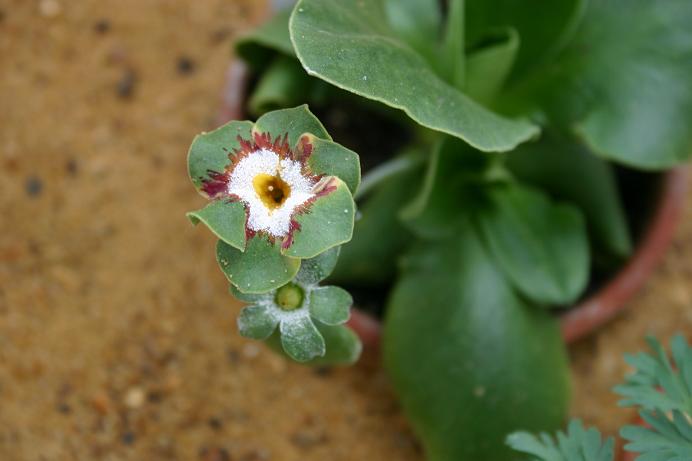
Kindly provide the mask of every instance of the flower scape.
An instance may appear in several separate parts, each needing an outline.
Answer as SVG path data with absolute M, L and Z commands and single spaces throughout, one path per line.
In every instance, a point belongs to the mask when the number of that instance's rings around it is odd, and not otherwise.
M 337 287 L 319 287 L 319 282 L 331 272 L 337 262 L 340 245 L 350 240 L 353 231 L 355 206 L 352 196 L 360 182 L 360 166 L 357 154 L 333 142 L 317 118 L 304 106 L 266 113 L 254 124 L 247 121 L 233 121 L 211 132 L 196 136 L 188 154 L 188 169 L 190 177 L 197 190 L 211 202 L 205 208 L 187 214 L 193 225 L 202 222 L 219 238 L 216 249 L 219 265 L 231 284 L 231 291 L 237 299 L 253 304 L 243 309 L 237 324 L 242 336 L 266 341 L 270 346 L 282 350 L 296 361 L 305 362 L 319 358 L 330 363 L 353 362 L 359 355 L 360 343 L 355 334 L 342 324 L 347 321 L 352 300 L 346 291 Z

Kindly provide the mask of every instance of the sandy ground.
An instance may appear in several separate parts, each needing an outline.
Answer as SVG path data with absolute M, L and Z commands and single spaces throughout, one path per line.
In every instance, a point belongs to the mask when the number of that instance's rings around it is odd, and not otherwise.
M 286 461 L 310 459 L 351 460 L 421 460 L 421 454 L 397 408 L 374 353 L 367 354 L 360 365 L 346 370 L 313 370 L 290 364 L 237 334 L 234 321 L 239 307 L 226 292 L 226 282 L 214 262 L 212 234 L 190 226 L 183 214 L 203 204 L 186 179 L 185 154 L 193 134 L 210 127 L 217 110 L 231 39 L 259 18 L 262 3 L 251 0 L 209 0 L 189 2 L 166 0 L 0 0 L 0 460 L 121 460 Z M 573 413 L 612 432 L 632 414 L 612 407 L 616 399 L 609 390 L 625 372 L 620 353 L 641 348 L 645 331 L 666 338 L 679 329 L 692 330 L 692 211 L 690 207 L 666 262 L 625 316 L 573 350 L 576 394 Z

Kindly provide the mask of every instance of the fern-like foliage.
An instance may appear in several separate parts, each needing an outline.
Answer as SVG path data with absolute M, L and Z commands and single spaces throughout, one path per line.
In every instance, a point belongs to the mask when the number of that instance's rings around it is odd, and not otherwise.
M 620 435 L 631 443 L 625 446 L 626 450 L 640 453 L 636 461 L 692 461 L 692 424 L 688 416 L 677 410 L 672 411 L 672 418 L 657 410 L 653 412 L 640 411 L 641 418 L 651 427 L 633 426 L 626 426 L 620 431 Z
M 636 372 L 628 376 L 624 384 L 617 386 L 614 390 L 624 398 L 618 403 L 622 406 L 638 406 L 646 410 L 659 410 L 665 413 L 675 410 L 688 415 L 692 415 L 692 348 L 686 342 L 682 335 L 677 335 L 671 340 L 672 363 L 661 344 L 654 338 L 648 336 L 647 340 L 654 354 L 641 353 L 625 356 L 626 362 L 635 368 Z
M 506 443 L 515 450 L 532 455 L 531 461 L 612 461 L 614 457 L 614 440 L 611 436 L 603 442 L 601 433 L 595 428 L 585 429 L 580 420 L 572 420 L 569 425 L 567 433 L 558 432 L 555 440 L 548 434 L 542 433 L 537 436 L 526 432 L 517 432 L 508 436 Z

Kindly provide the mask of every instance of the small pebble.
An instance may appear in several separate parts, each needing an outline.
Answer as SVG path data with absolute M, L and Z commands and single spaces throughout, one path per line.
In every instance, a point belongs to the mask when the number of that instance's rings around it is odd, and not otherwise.
M 42 16 L 47 17 L 54 17 L 60 14 L 62 10 L 61 4 L 56 0 L 41 0 L 39 4 L 39 11 Z
M 125 396 L 124 402 L 127 407 L 132 408 L 137 408 L 141 407 L 144 403 L 146 398 L 146 394 L 140 387 L 135 387 L 128 390 Z
M 135 442 L 136 438 L 136 435 L 131 431 L 127 431 L 122 435 L 121 439 L 123 444 L 127 445 L 131 445 Z
M 196 66 L 194 61 L 190 58 L 185 56 L 180 56 L 177 61 L 177 69 L 179 74 L 184 75 L 188 75 L 194 72 Z
M 76 176 L 77 172 L 78 174 L 78 168 L 79 170 L 78 164 L 75 159 L 70 159 L 66 162 L 65 167 L 65 169 L 67 173 L 71 176 Z
M 117 84 L 117 94 L 120 98 L 124 99 L 128 99 L 133 96 L 135 87 L 137 82 L 137 76 L 135 72 L 130 69 L 126 69 L 123 73 L 120 79 Z
M 208 424 L 211 428 L 215 430 L 219 430 L 223 427 L 223 423 L 221 419 L 217 417 L 210 417 L 208 420 Z
M 25 190 L 28 196 L 32 197 L 36 197 L 40 195 L 43 189 L 43 184 L 42 180 L 38 177 L 34 176 L 27 177 L 25 184 Z
M 99 34 L 105 34 L 110 31 L 111 26 L 110 22 L 106 19 L 105 18 L 97 21 L 94 25 L 94 31 Z
M 57 411 L 63 414 L 70 414 L 71 412 L 71 408 L 69 405 L 69 404 L 62 402 L 63 403 L 59 403 L 56 407 Z

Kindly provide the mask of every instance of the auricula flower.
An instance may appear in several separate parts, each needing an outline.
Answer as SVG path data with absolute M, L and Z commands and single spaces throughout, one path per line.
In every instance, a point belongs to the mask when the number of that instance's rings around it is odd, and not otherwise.
M 292 281 L 270 292 L 261 294 L 252 294 L 242 293 L 232 286 L 231 291 L 235 297 L 251 304 L 243 308 L 237 321 L 239 330 L 242 336 L 259 340 L 270 340 L 270 345 L 278 346 L 295 361 L 304 362 L 325 356 L 329 348 L 330 356 L 327 363 L 353 363 L 358 357 L 362 347 L 356 335 L 342 324 L 348 320 L 352 299 L 348 292 L 336 286 L 319 286 L 319 282 L 331 272 L 338 257 L 338 246 L 314 258 L 303 261 L 300 271 Z
M 333 142 L 320 123 L 304 105 L 296 108 L 267 113 L 255 123 L 233 121 L 212 132 L 199 135 L 192 144 L 188 160 L 190 177 L 200 193 L 212 201 L 206 208 L 188 214 L 193 223 L 204 222 L 219 238 L 217 257 L 222 269 L 233 285 L 244 293 L 261 293 L 276 289 L 288 283 L 298 273 L 301 259 L 314 257 L 351 239 L 355 207 L 352 196 L 360 181 L 359 161 L 355 153 Z

